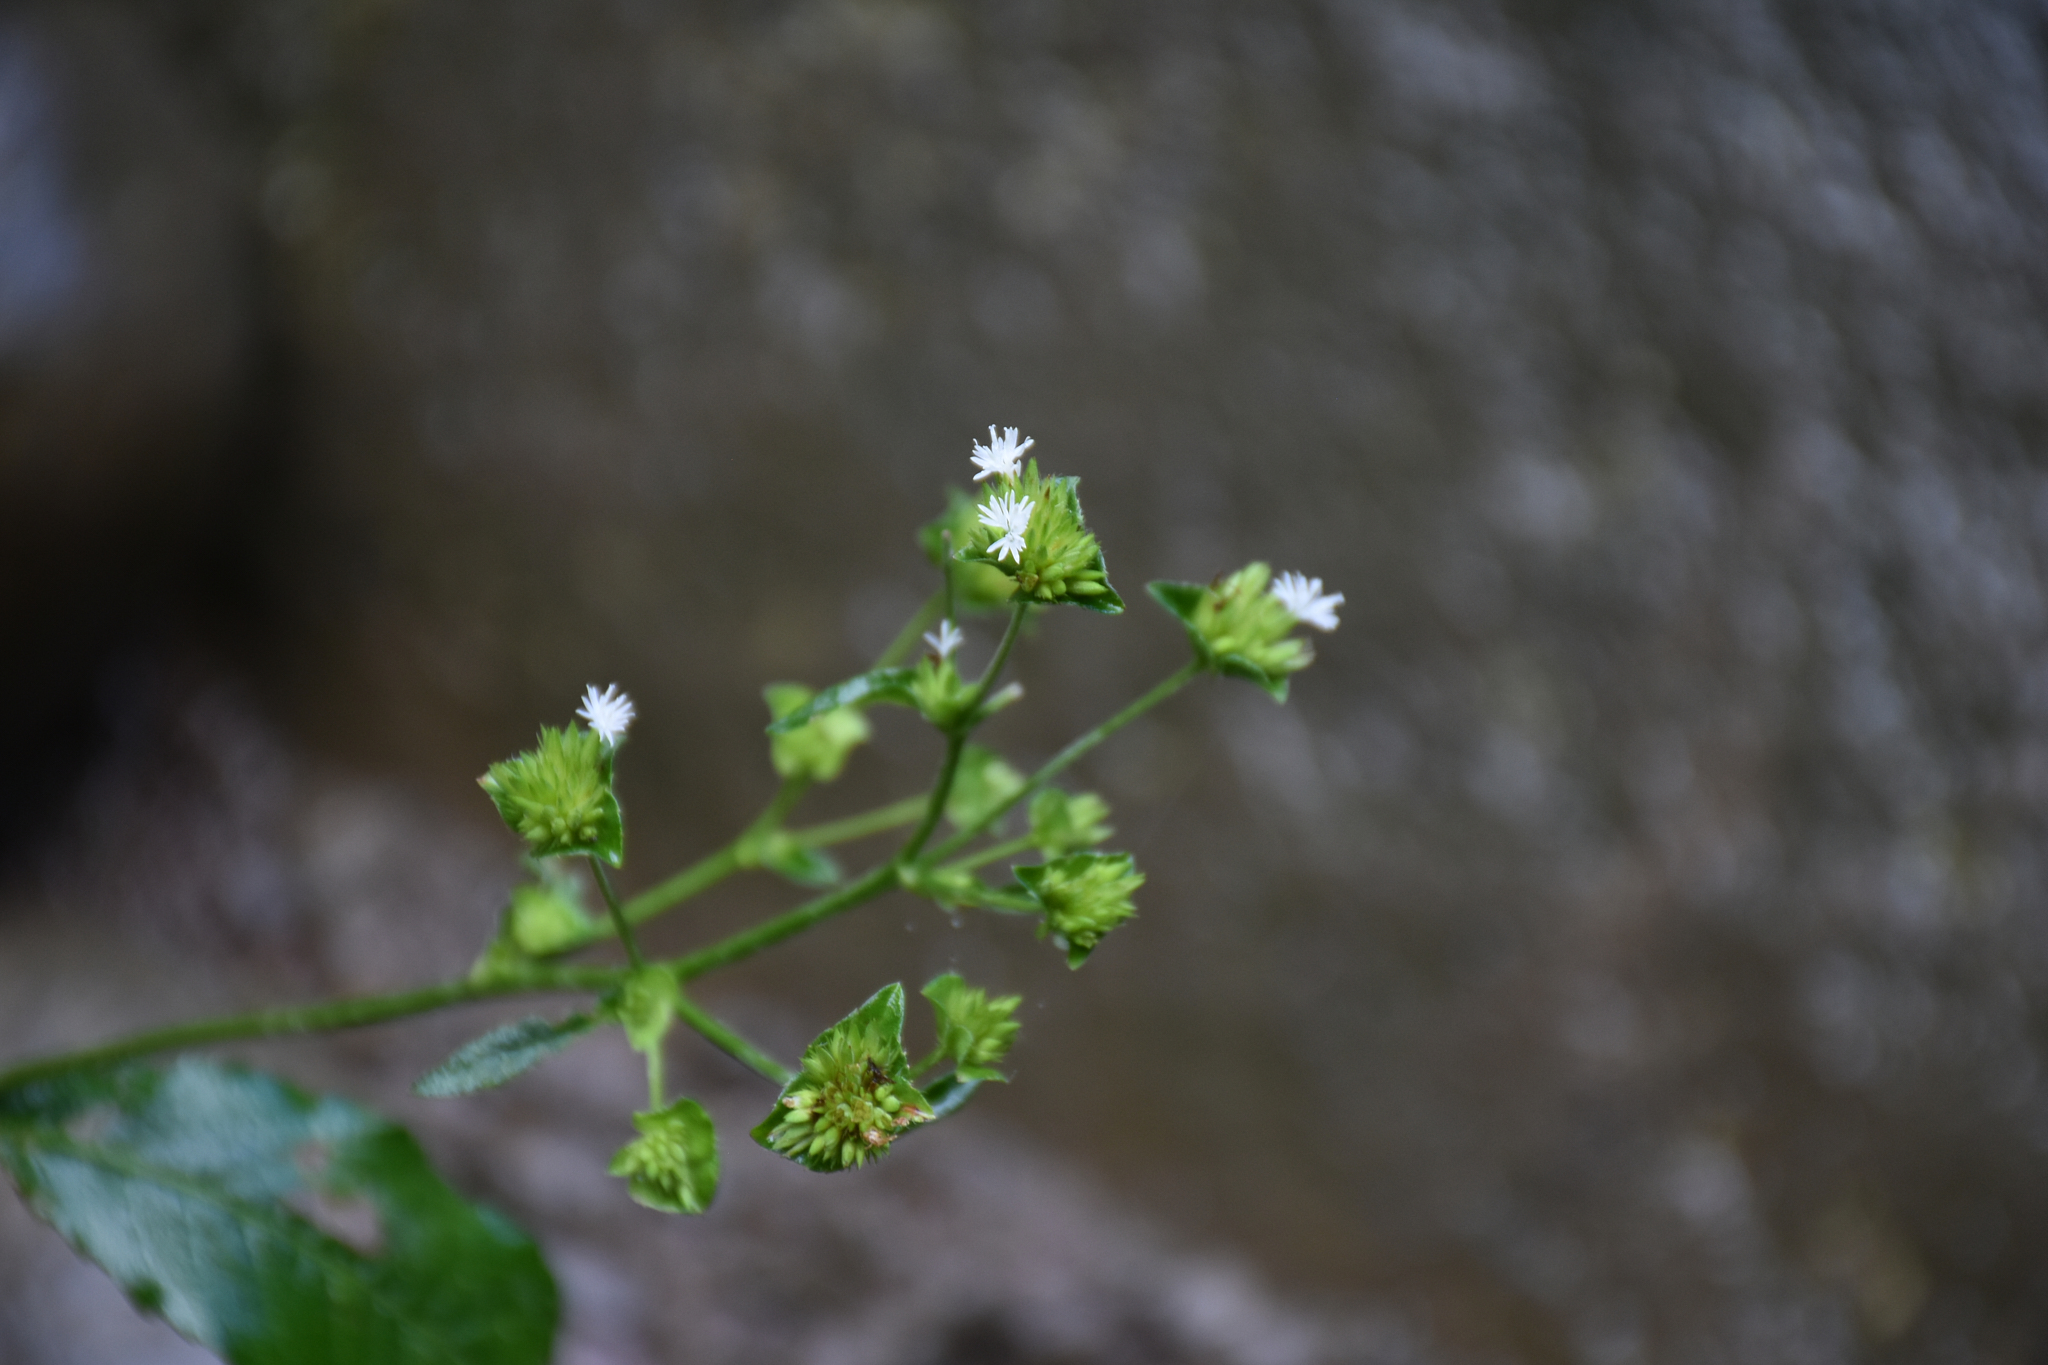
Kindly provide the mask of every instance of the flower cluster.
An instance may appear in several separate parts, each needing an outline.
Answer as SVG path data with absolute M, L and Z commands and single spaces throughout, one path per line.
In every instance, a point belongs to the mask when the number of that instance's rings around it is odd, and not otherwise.
M 1344 601 L 1342 594 L 1321 594 L 1322 581 L 1288 573 L 1275 585 L 1268 565 L 1255 562 L 1208 585 L 1162 582 L 1147 585 L 1155 598 L 1183 622 L 1202 667 L 1258 683 L 1279 700 L 1285 700 L 1288 675 L 1307 667 L 1315 657 L 1310 643 L 1291 634 L 1297 625 L 1306 623 L 1327 631 L 1336 628 L 1335 608 Z
M 1016 876 L 1045 913 L 1040 936 L 1050 933 L 1066 950 L 1070 967 L 1079 967 L 1105 935 L 1136 914 L 1131 897 L 1145 879 L 1128 854 L 1080 853 L 1057 859 L 1041 865 L 1016 868 Z
M 713 1122 L 698 1102 L 685 1098 L 657 1110 L 636 1113 L 633 1123 L 641 1135 L 618 1152 L 609 1165 L 610 1174 L 628 1179 L 631 1197 L 640 1204 L 664 1212 L 700 1214 L 708 1207 L 717 1190 L 719 1162 Z
M 819 713 L 800 726 L 785 732 L 771 732 L 771 760 L 778 774 L 786 778 L 801 777 L 816 782 L 829 782 L 839 777 L 853 749 L 871 737 L 872 726 L 859 711 L 850 707 L 840 707 Z M 768 686 L 763 692 L 773 720 L 789 715 L 815 695 L 801 684 L 781 683 Z
M 565 729 L 541 728 L 536 749 L 492 765 L 478 783 L 492 798 L 506 824 L 524 839 L 535 856 L 545 857 L 594 852 L 616 866 L 622 858 L 623 832 L 619 807 L 612 790 L 613 747 L 596 732 L 572 726 Z
M 1014 994 L 990 999 L 984 989 L 969 986 L 958 974 L 948 973 L 930 982 L 921 993 L 933 1004 L 938 1030 L 938 1055 L 953 1062 L 955 1074 L 965 1081 L 1002 1081 L 1008 1079 L 994 1067 L 1005 1058 L 1021 1026 L 1012 1018 L 1023 997 Z
M 902 1043 L 903 993 L 900 985 L 890 985 L 814 1041 L 805 1053 L 800 1071 L 778 1099 L 775 1111 L 752 1131 L 760 1144 L 814 1171 L 827 1172 L 859 1167 L 883 1155 L 901 1132 L 932 1117 L 929 1102 L 909 1081 Z
M 601 694 L 594 684 L 587 687 L 582 706 L 575 714 L 585 719 L 606 745 L 616 748 L 637 713 L 629 696 L 618 689 L 616 684 L 609 684 Z
M 1110 808 L 1101 797 L 1092 793 L 1070 794 L 1050 787 L 1039 792 L 1032 800 L 1029 812 L 1031 840 L 1047 858 L 1053 858 L 1090 848 L 1108 838 L 1115 831 L 1106 823 Z

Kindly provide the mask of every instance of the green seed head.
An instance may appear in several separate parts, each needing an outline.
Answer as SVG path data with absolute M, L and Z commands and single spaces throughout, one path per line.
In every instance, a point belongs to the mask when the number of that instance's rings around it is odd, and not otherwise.
M 1081 853 L 1054 860 L 1040 866 L 1016 868 L 1017 878 L 1046 911 L 1040 934 L 1049 933 L 1068 951 L 1069 966 L 1078 967 L 1105 935 L 1135 914 L 1131 896 L 1145 880 L 1129 855 Z
M 719 1172 L 715 1132 L 710 1118 L 696 1101 L 683 1098 L 662 1109 L 636 1114 L 633 1122 L 641 1135 L 617 1152 L 609 1167 L 611 1175 L 627 1178 L 634 1201 L 661 1211 L 695 1214 L 703 1212 L 715 1195 Z
M 1014 584 L 1013 596 L 1047 604 L 1066 603 L 1112 614 L 1122 611 L 1122 602 L 1109 584 L 1100 544 L 1086 527 L 1077 491 L 1078 478 L 1041 475 L 1034 459 L 1012 486 L 1007 480 L 993 480 L 976 510 L 1025 499 L 1030 505 L 1029 519 L 1022 530 L 1022 550 L 1003 550 L 1004 527 L 978 519 L 959 544 L 958 557 L 973 563 L 991 565 L 1008 575 Z
M 523 839 L 537 857 L 595 853 L 617 866 L 622 856 L 622 820 L 612 788 L 614 749 L 593 732 L 573 725 L 560 730 L 543 726 L 535 749 L 492 765 L 478 783 L 492 798 L 506 824 Z
M 861 1167 L 885 1154 L 897 1136 L 930 1117 L 930 1105 L 910 1083 L 901 1042 L 902 994 L 900 986 L 891 986 L 822 1035 L 806 1051 L 799 1074 L 769 1117 L 753 1131 L 755 1138 L 771 1149 L 819 1172 Z

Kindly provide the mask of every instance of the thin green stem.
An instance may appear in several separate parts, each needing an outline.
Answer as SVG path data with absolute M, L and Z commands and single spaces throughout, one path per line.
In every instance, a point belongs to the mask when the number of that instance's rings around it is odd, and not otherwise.
M 815 848 L 847 842 L 915 822 L 927 807 L 927 797 L 920 795 L 840 820 L 791 831 L 789 836 L 801 845 Z
M 608 910 L 614 930 L 624 946 L 629 962 L 636 971 L 647 965 L 632 928 L 601 861 L 596 855 L 588 855 L 588 862 Z
M 787 1084 L 794 1074 L 791 1070 L 751 1043 L 736 1031 L 698 1006 L 684 994 L 678 998 L 677 1011 L 683 1021 L 718 1048 L 779 1086 Z
M 551 966 L 495 975 L 485 980 L 460 980 L 393 994 L 352 998 L 306 1006 L 273 1008 L 172 1025 L 95 1047 L 21 1063 L 0 1074 L 0 1091 L 75 1069 L 104 1066 L 158 1053 L 235 1040 L 306 1034 L 365 1026 L 482 1000 L 527 993 L 603 991 L 617 984 L 623 973 L 613 968 Z
M 664 1057 L 665 1038 L 651 1045 L 645 1054 L 650 1110 L 661 1110 L 665 1105 Z
M 896 856 L 898 862 L 914 859 L 931 837 L 943 815 L 957 773 L 967 734 L 977 722 L 975 714 L 1004 666 L 1019 635 L 1030 606 L 1029 601 L 1020 601 L 1014 607 L 1006 629 L 990 662 L 960 707 L 959 718 L 947 731 L 947 746 L 938 779 L 931 790 L 925 814 L 918 828 Z
M 626 901 L 622 909 L 628 923 L 639 924 L 700 893 L 740 869 L 736 841 L 664 881 Z
M 1035 847 L 1033 835 L 1027 834 L 983 849 L 967 857 L 954 860 L 946 865 L 951 869 L 966 871 L 978 868 L 986 864 Z
M 1174 694 L 1202 671 L 1199 662 L 1192 660 L 1120 711 L 1070 743 L 1032 775 L 1019 790 L 936 847 L 931 854 L 932 860 L 942 859 L 958 850 L 991 826 L 1011 809 L 1041 789 L 1062 771 L 1127 724 Z
M 707 947 L 665 963 L 683 983 L 739 961 L 807 929 L 821 921 L 870 900 L 897 884 L 897 864 L 893 859 L 874 868 L 855 881 L 749 929 L 741 931 Z

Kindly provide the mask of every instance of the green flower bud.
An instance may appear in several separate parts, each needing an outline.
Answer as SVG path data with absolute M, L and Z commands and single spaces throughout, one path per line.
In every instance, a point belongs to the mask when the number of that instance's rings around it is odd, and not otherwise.
M 802 776 L 816 782 L 830 782 L 840 775 L 853 749 L 868 739 L 873 731 L 865 717 L 853 707 L 842 707 L 818 714 L 798 728 L 782 733 L 771 733 L 771 758 L 776 771 L 785 778 Z M 797 683 L 778 683 L 763 689 L 773 719 L 781 719 L 812 698 L 812 690 Z
M 1309 643 L 1290 634 L 1301 619 L 1268 588 L 1272 575 L 1268 564 L 1257 561 L 1208 585 L 1162 582 L 1148 584 L 1152 596 L 1182 621 L 1203 667 L 1259 684 L 1279 700 L 1285 700 L 1288 675 L 1309 666 L 1315 655 Z
M 679 997 L 679 988 L 672 973 L 660 966 L 650 965 L 630 973 L 614 998 L 608 1001 L 612 1015 L 621 1025 L 632 1048 L 644 1054 L 660 1047 L 673 1022 Z
M 984 989 L 969 987 L 959 975 L 950 973 L 934 979 L 921 992 L 934 1006 L 940 1053 L 954 1062 L 956 1074 L 964 1080 L 1007 1080 L 1003 1074 L 993 1068 L 1007 1055 L 1020 1026 L 1012 1017 L 1023 997 L 1015 995 L 989 999 Z
M 904 997 L 900 984 L 890 985 L 818 1037 L 805 1052 L 799 1074 L 784 1089 L 770 1115 L 751 1131 L 757 1143 L 814 1171 L 828 1172 L 861 1166 L 884 1155 L 897 1136 L 932 1117 L 930 1104 L 910 1082 L 902 1041 Z
M 1107 839 L 1115 831 L 1106 822 L 1110 810 L 1102 798 L 1092 792 L 1073 795 L 1048 787 L 1033 798 L 1030 808 L 1031 837 L 1045 857 L 1054 858 L 1086 849 Z
M 940 658 L 927 654 L 916 665 L 910 687 L 917 709 L 936 728 L 947 730 L 957 721 L 973 687 L 962 679 L 950 657 Z
M 589 940 L 597 926 L 580 904 L 573 881 L 545 874 L 541 883 L 527 883 L 512 889 L 506 928 L 519 951 L 530 957 L 542 957 Z
M 701 1214 L 714 1198 L 719 1178 L 719 1159 L 714 1124 L 698 1102 L 684 1098 L 658 1110 L 636 1113 L 633 1122 L 641 1135 L 618 1152 L 609 1165 L 610 1174 L 628 1179 L 632 1199 L 645 1206 L 662 1212 Z
M 1121 613 L 1124 604 L 1108 582 L 1104 559 L 1097 539 L 1087 530 L 1078 496 L 1078 479 L 1067 476 L 1042 476 L 1034 459 L 1013 487 L 1007 479 L 994 481 L 982 501 L 975 505 L 977 521 L 967 539 L 956 539 L 957 557 L 966 562 L 991 565 L 1007 574 L 1014 584 L 1012 597 L 1050 604 L 1066 603 L 1109 614 Z
M 593 732 L 572 725 L 563 730 L 542 727 L 536 749 L 492 765 L 478 783 L 492 798 L 506 824 L 540 857 L 595 853 L 616 867 L 623 858 L 622 814 L 613 792 L 614 749 Z
M 1050 933 L 1067 951 L 1070 967 L 1078 968 L 1105 935 L 1136 913 L 1130 897 L 1145 880 L 1128 854 L 1077 853 L 1042 865 L 1016 868 L 1016 876 L 1046 913 L 1040 936 Z

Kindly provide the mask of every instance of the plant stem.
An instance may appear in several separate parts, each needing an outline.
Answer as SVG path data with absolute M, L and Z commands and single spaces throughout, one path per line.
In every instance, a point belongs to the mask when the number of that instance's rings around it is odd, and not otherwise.
M 817 848 L 849 841 L 912 823 L 926 810 L 927 797 L 920 795 L 844 819 L 791 831 L 791 837 L 802 846 Z
M 75 1069 L 107 1065 L 157 1053 L 226 1041 L 311 1033 L 371 1025 L 470 1002 L 523 993 L 601 991 L 616 985 L 622 973 L 612 968 L 550 966 L 478 980 L 460 980 L 395 994 L 351 998 L 314 1005 L 267 1009 L 167 1026 L 96 1047 L 25 1062 L 0 1074 L 0 1091 Z
M 628 923 L 639 924 L 707 889 L 739 869 L 736 841 L 655 886 L 633 897 L 624 904 L 623 913 Z
M 755 1046 L 727 1025 L 699 1007 L 684 994 L 679 996 L 676 1011 L 682 1020 L 718 1048 L 779 1086 L 787 1084 L 795 1073 Z
M 897 863 L 893 860 L 876 866 L 856 881 L 780 915 L 666 964 L 683 983 L 739 961 L 812 926 L 821 921 L 872 899 L 897 883 Z
M 940 844 L 932 853 L 932 859 L 941 859 L 955 852 L 992 825 L 1012 808 L 1042 788 L 1062 771 L 1125 725 L 1174 694 L 1202 671 L 1199 662 L 1191 660 L 1120 711 L 1070 743 L 1032 775 L 1018 791 Z
M 975 723 L 975 714 L 1006 662 L 1019 634 L 1031 604 L 1021 600 L 1014 607 L 1006 629 L 991 660 L 972 690 L 960 705 L 959 718 L 947 731 L 947 746 L 939 777 L 931 790 L 925 815 L 917 830 L 898 853 L 896 861 L 902 862 L 914 859 L 932 835 L 943 815 L 957 772 L 967 735 Z
M 603 897 L 615 931 L 624 947 L 631 966 L 637 971 L 646 965 L 635 935 L 600 859 L 594 854 L 588 856 L 589 865 Z
M 952 861 L 947 866 L 952 869 L 968 871 L 1034 847 L 1035 841 L 1031 835 L 1027 834 L 1017 838 L 982 849 L 968 857 Z

